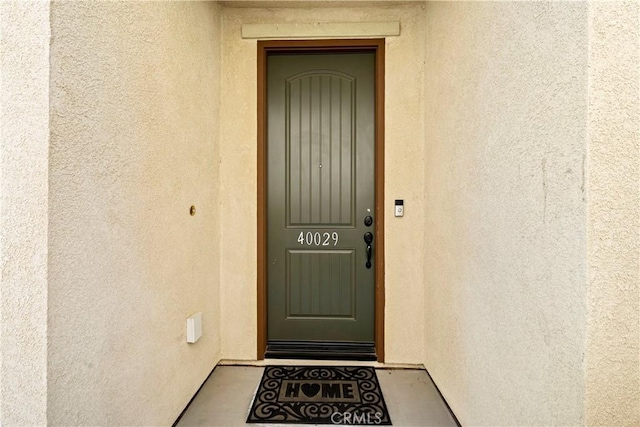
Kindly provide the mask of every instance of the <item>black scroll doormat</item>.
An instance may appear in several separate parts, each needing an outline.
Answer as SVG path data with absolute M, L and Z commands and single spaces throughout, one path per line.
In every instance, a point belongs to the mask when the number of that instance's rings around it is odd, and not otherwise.
M 391 420 L 373 367 L 295 366 L 269 366 L 265 369 L 246 423 L 279 423 L 354 425 L 392 425 Z

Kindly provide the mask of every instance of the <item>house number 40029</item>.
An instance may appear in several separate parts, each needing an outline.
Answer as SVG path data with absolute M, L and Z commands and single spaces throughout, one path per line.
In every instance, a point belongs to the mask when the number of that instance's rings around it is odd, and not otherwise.
M 317 246 L 328 246 L 332 245 L 335 246 L 338 244 L 339 236 L 337 232 L 331 232 L 333 233 L 326 232 L 322 233 L 318 232 L 313 233 L 311 232 L 305 232 L 307 233 L 301 231 L 297 240 L 301 245 L 305 245 L 310 246 L 314 245 Z

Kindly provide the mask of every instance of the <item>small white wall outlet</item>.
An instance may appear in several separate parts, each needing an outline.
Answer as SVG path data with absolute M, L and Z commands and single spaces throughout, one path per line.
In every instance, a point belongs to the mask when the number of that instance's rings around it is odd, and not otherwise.
M 187 319 L 187 343 L 194 343 L 198 341 L 202 335 L 202 313 L 198 312 L 193 315 Z

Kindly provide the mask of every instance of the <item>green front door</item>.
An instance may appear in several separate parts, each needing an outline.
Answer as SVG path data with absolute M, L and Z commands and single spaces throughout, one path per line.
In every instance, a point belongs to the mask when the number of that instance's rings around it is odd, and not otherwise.
M 375 246 L 374 153 L 375 53 L 358 53 L 272 54 L 267 59 L 267 137 L 268 175 L 267 214 L 268 322 L 267 343 L 336 344 L 354 343 L 374 346 L 374 268 Z

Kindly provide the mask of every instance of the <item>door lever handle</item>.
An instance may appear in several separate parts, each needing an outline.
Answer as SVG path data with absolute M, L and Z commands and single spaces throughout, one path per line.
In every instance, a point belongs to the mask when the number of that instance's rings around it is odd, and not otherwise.
M 373 234 L 370 232 L 366 232 L 364 235 L 364 240 L 367 246 L 366 249 L 367 260 L 366 265 L 366 269 L 370 269 L 372 265 L 371 261 L 372 253 L 372 248 L 371 244 L 373 240 Z

